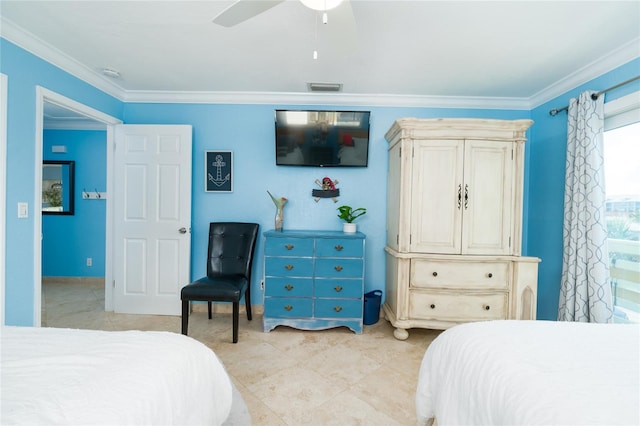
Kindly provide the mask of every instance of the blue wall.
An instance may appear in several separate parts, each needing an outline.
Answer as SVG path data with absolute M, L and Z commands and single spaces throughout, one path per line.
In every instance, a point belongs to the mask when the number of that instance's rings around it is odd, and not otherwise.
M 105 277 L 106 205 L 105 200 L 83 200 L 82 190 L 106 192 L 106 131 L 88 130 L 45 130 L 43 137 L 43 160 L 75 160 L 75 190 L 74 199 L 75 211 L 74 215 L 42 215 L 42 276 L 85 277 Z M 51 145 L 65 146 L 68 150 L 64 154 L 52 153 Z M 92 266 L 86 266 L 86 258 L 92 258 Z
M 266 191 L 289 198 L 285 211 L 285 229 L 339 229 L 341 225 L 336 216 L 336 207 L 342 203 L 367 207 L 369 214 L 358 220 L 361 231 L 367 234 L 367 252 L 366 289 L 384 288 L 384 260 L 387 148 L 384 134 L 395 119 L 402 117 L 470 117 L 511 119 L 532 118 L 535 122 L 528 135 L 526 161 L 523 254 L 542 258 L 540 269 L 538 315 L 539 319 L 556 319 L 556 314 L 562 255 L 562 215 L 566 127 L 566 116 L 549 117 L 549 109 L 566 105 L 569 98 L 587 88 L 599 90 L 638 74 L 639 59 L 530 111 L 514 111 L 428 108 L 308 106 L 314 109 L 370 110 L 372 114 L 369 167 L 364 169 L 328 169 L 275 167 L 273 110 L 277 108 L 305 108 L 291 105 L 243 105 L 122 103 L 0 38 L 0 71 L 8 75 L 8 170 L 7 209 L 13 212 L 18 201 L 28 201 L 33 213 L 35 116 L 35 86 L 40 85 L 132 124 L 191 124 L 193 128 L 192 277 L 204 275 L 208 224 L 212 220 L 251 220 L 260 223 L 263 231 L 272 228 L 275 209 Z M 29 325 L 33 323 L 33 214 L 26 220 L 7 215 L 6 324 Z M 234 193 L 204 193 L 204 150 L 231 149 L 234 153 Z M 326 199 L 316 203 L 310 195 L 315 180 L 326 175 L 340 181 L 341 196 L 337 205 Z M 257 260 L 252 291 L 256 302 L 260 300 L 259 280 L 262 273 L 262 262 Z M 85 257 L 93 257 L 94 248 L 86 247 L 73 256 L 84 262 Z M 607 101 L 624 92 L 617 91 L 607 95 Z M 262 241 L 257 248 L 258 259 L 262 259 Z M 626 87 L 624 93 L 632 91 L 634 87 Z M 76 241 L 68 241 L 68 250 Z M 84 274 L 78 266 L 77 274 Z
M 289 198 L 285 210 L 285 229 L 319 229 L 340 230 L 343 224 L 337 217 L 337 205 L 366 206 L 368 213 L 357 221 L 360 231 L 367 234 L 365 284 L 365 290 L 384 289 L 385 282 L 386 202 L 387 152 L 388 144 L 383 137 L 395 119 L 403 117 L 468 117 L 513 119 L 528 118 L 528 111 L 471 110 L 466 109 L 402 108 L 370 107 L 371 115 L 369 162 L 368 168 L 319 168 L 275 166 L 274 109 L 302 109 L 306 106 L 280 105 L 243 105 L 151 104 L 131 103 L 125 105 L 125 122 L 129 124 L 192 124 L 193 130 L 192 262 L 191 273 L 193 278 L 203 276 L 206 272 L 208 222 L 231 220 L 259 222 L 262 232 L 274 227 L 275 208 L 267 192 Z M 234 193 L 204 193 L 204 154 L 205 150 L 232 150 L 234 154 Z M 316 203 L 311 195 L 312 189 L 316 188 L 315 180 L 326 176 L 338 180 L 341 196 L 335 205 L 331 199 L 322 199 Z M 253 301 L 261 301 L 262 295 L 259 285 L 263 270 L 263 240 L 257 246 L 252 295 Z M 357 110 L 357 107 L 307 106 L 312 109 L 330 109 Z
M 6 200 L 7 213 L 6 224 L 5 321 L 7 325 L 32 325 L 34 321 L 34 241 L 41 235 L 34 235 L 34 214 L 38 214 L 35 204 L 35 143 L 35 130 L 36 86 L 41 86 L 117 118 L 122 118 L 123 103 L 109 95 L 57 68 L 0 37 L 0 72 L 8 76 L 7 125 L 7 177 Z M 29 217 L 18 219 L 16 213 L 18 202 L 28 202 Z

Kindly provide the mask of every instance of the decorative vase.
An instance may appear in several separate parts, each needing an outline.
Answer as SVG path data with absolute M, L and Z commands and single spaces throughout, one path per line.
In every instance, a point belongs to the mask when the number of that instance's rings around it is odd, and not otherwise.
M 345 222 L 344 224 L 343 222 L 343 232 L 346 233 L 355 233 L 357 229 L 357 227 L 356 223 L 349 223 Z
M 284 212 L 282 207 L 278 207 L 276 212 L 275 219 L 275 230 L 281 232 L 283 231 L 284 216 Z

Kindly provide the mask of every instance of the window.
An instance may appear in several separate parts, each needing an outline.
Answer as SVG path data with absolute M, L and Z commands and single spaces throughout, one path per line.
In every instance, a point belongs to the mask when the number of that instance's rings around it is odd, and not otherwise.
M 627 322 L 640 323 L 640 109 L 640 91 L 631 95 L 613 102 L 611 106 L 605 104 L 604 158 L 605 162 L 606 212 L 612 291 L 614 302 L 614 314 L 615 322 Z

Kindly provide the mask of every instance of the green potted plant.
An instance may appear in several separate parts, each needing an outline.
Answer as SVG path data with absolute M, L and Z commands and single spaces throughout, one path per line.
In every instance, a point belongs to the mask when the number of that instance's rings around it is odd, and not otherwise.
M 344 233 L 355 233 L 357 227 L 354 220 L 363 215 L 366 214 L 366 208 L 360 207 L 355 209 L 348 205 L 344 205 L 337 208 L 339 212 L 338 217 L 344 221 L 343 228 Z

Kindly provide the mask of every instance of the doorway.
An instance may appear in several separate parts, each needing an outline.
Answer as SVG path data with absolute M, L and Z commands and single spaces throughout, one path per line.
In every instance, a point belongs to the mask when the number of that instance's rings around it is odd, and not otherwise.
M 112 193 L 114 132 L 114 126 L 122 123 L 120 120 L 73 100 L 41 87 L 37 87 L 36 106 L 36 126 L 35 169 L 36 180 L 35 189 L 35 199 L 37 204 L 41 204 L 42 194 L 43 137 L 45 127 L 51 127 L 54 115 L 59 117 L 57 125 L 69 128 L 76 126 L 89 126 L 106 129 L 106 193 Z M 34 238 L 34 325 L 40 326 L 42 322 L 42 238 Z M 112 282 L 112 261 L 111 257 L 112 237 L 111 223 L 112 211 L 112 206 L 107 197 L 106 201 L 105 264 L 105 283 Z M 111 286 L 105 284 L 105 310 L 113 310 L 113 290 Z M 35 214 L 34 219 L 34 235 L 42 235 L 42 214 Z M 67 121 L 66 126 L 60 123 Z

